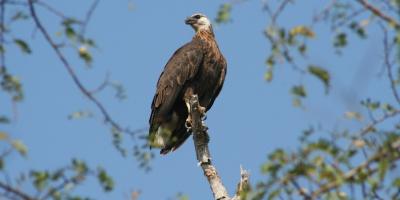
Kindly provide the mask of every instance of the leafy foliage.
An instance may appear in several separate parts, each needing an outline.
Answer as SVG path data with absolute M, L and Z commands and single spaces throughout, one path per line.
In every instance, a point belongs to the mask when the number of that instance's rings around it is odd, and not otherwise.
M 98 176 L 97 174 L 98 179 L 104 190 L 105 191 L 107 192 L 113 190 L 114 186 L 114 182 L 113 180 L 107 173 L 104 169 L 100 168 L 98 170 Z
M 12 100 L 15 101 L 21 101 L 23 98 L 23 92 L 22 85 L 18 77 L 14 76 L 7 72 L 6 68 L 0 68 L 0 83 L 1 89 L 8 93 L 12 96 Z
M 305 130 L 299 139 L 299 147 L 290 149 L 278 149 L 268 154 L 267 160 L 261 167 L 261 171 L 266 177 L 247 195 L 248 199 L 383 199 L 398 199 L 400 195 L 398 188 L 399 181 L 398 168 L 400 157 L 400 126 L 389 119 L 399 117 L 399 107 L 384 101 L 367 98 L 360 103 L 366 111 L 366 116 L 363 112 L 349 111 L 345 113 L 346 119 L 364 123 L 364 127 L 357 131 L 351 131 L 346 128 L 329 131 L 313 127 Z M 327 94 L 331 86 L 332 76 L 327 69 L 315 64 L 310 64 L 304 69 L 300 63 L 312 63 L 307 56 L 309 46 L 307 40 L 315 38 L 317 34 L 313 29 L 314 25 L 320 21 L 324 21 L 331 25 L 333 39 L 332 44 L 337 53 L 341 53 L 342 49 L 346 48 L 353 38 L 351 32 L 361 39 L 367 39 L 368 33 L 367 27 L 377 23 L 387 34 L 387 37 L 398 37 L 398 28 L 396 31 L 396 21 L 390 20 L 390 16 L 396 16 L 393 10 L 398 10 L 400 2 L 384 1 L 391 11 L 384 10 L 381 5 L 365 1 L 336 1 L 329 5 L 316 16 L 310 26 L 301 24 L 291 28 L 277 23 L 279 17 L 293 1 L 282 1 L 273 3 L 266 2 L 265 8 L 271 18 L 264 33 L 271 45 L 270 53 L 266 59 L 267 71 L 264 77 L 269 82 L 273 80 L 275 67 L 287 64 L 302 77 L 307 74 L 316 77 L 323 85 Z M 311 91 L 306 91 L 304 83 L 294 84 L 290 91 L 294 98 L 294 106 L 300 106 L 302 99 L 306 98 Z M 391 60 L 397 60 L 392 63 L 386 61 L 387 69 L 395 66 L 398 73 L 399 54 L 395 57 L 389 52 L 384 52 L 386 59 Z M 398 100 L 397 89 L 398 78 L 394 79 L 388 75 L 389 82 L 395 81 L 396 85 L 392 87 L 393 96 Z M 394 45 L 400 41 L 393 38 L 393 42 L 385 45 Z M 365 13 L 372 15 L 374 17 L 366 17 Z M 365 119 L 371 120 L 365 125 Z
M 324 69 L 320 67 L 312 65 L 311 64 L 308 68 L 308 72 L 313 75 L 317 77 L 320 81 L 321 80 L 325 87 L 326 94 L 327 93 L 328 93 L 330 85 L 330 74 Z
M 20 48 L 22 52 L 28 54 L 32 53 L 32 52 L 29 46 L 24 40 L 18 39 L 14 39 L 14 43 Z
M 218 11 L 217 16 L 215 20 L 215 22 L 219 24 L 224 23 L 226 23 L 230 21 L 231 19 L 230 13 L 232 8 L 232 4 L 228 3 L 225 3 L 221 5 Z

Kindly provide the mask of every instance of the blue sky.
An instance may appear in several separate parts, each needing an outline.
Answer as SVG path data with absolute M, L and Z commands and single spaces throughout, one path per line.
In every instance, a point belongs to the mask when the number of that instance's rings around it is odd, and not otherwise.
M 231 195 L 239 179 L 239 165 L 251 171 L 251 179 L 253 183 L 264 179 L 259 172 L 260 166 L 266 158 L 267 153 L 278 147 L 296 150 L 297 139 L 303 129 L 311 125 L 323 125 L 324 130 L 348 127 L 354 130 L 364 123 L 347 121 L 343 117 L 344 111 L 362 111 L 357 102 L 368 96 L 379 96 L 392 102 L 387 81 L 377 75 L 381 68 L 381 55 L 376 53 L 380 47 L 381 35 L 376 27 L 370 29 L 368 40 L 362 40 L 351 37 L 352 41 L 339 57 L 332 49 L 332 36 L 325 23 L 315 25 L 317 37 L 310 42 L 309 61 L 324 67 L 330 71 L 333 77 L 331 92 L 325 96 L 323 85 L 314 77 L 298 75 L 287 65 L 277 66 L 273 83 L 267 83 L 263 78 L 266 68 L 265 61 L 271 47 L 262 32 L 268 23 L 267 13 L 262 10 L 262 1 L 246 1 L 234 7 L 232 13 L 233 22 L 213 27 L 218 43 L 228 62 L 228 72 L 223 90 L 208 114 L 207 122 L 211 138 L 210 147 L 214 163 Z M 116 189 L 110 193 L 104 193 L 92 178 L 75 192 L 101 199 L 127 199 L 132 190 L 141 190 L 140 199 L 166 199 L 174 196 L 179 192 L 186 194 L 192 199 L 212 199 L 210 189 L 197 164 L 192 139 L 188 140 L 180 149 L 166 156 L 157 155 L 152 164 L 152 172 L 146 173 L 137 167 L 137 163 L 131 155 L 124 159 L 111 144 L 111 136 L 107 127 L 102 124 L 102 117 L 96 108 L 80 93 L 55 55 L 38 31 L 32 37 L 33 27 L 29 20 L 12 27 L 14 36 L 28 39 L 33 51 L 33 55 L 23 55 L 15 48 L 7 49 L 7 62 L 10 72 L 18 75 L 24 85 L 25 100 L 17 106 L 18 115 L 12 125 L 0 126 L 0 129 L 25 142 L 29 149 L 28 158 L 21 158 L 15 155 L 7 159 L 7 171 L 14 175 L 30 169 L 53 169 L 68 164 L 73 157 L 87 161 L 90 166 L 103 166 L 116 181 Z M 191 39 L 194 31 L 183 22 L 185 18 L 195 12 L 202 12 L 214 19 L 220 4 L 225 1 L 204 0 L 139 1 L 101 1 L 87 29 L 87 35 L 95 40 L 99 48 L 90 50 L 94 56 L 92 68 L 88 69 L 72 49 L 64 51 L 87 88 L 94 88 L 101 83 L 108 71 L 112 79 L 124 85 L 128 98 L 123 101 L 115 100 L 113 91 L 109 89 L 97 96 L 114 118 L 123 125 L 133 129 L 146 127 L 156 82 L 166 62 L 175 50 Z M 279 18 L 279 23 L 289 27 L 309 23 L 311 15 L 325 6 L 317 1 L 307 1 L 292 6 Z M 68 15 L 82 18 L 91 1 L 53 1 L 47 1 Z M 304 83 L 309 91 L 309 97 L 304 101 L 305 109 L 293 108 L 289 91 L 291 85 Z M 58 19 L 41 9 L 39 16 L 54 38 L 60 29 Z M 78 110 L 89 110 L 95 113 L 94 119 L 68 120 L 67 115 Z M 4 94 L 0 94 L 1 112 L 11 113 L 12 105 Z M 134 9 L 129 9 L 128 4 L 132 4 Z

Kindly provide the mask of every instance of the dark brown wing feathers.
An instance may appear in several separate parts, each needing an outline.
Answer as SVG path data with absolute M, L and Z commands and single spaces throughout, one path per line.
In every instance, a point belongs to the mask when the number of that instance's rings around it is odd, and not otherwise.
M 188 43 L 176 51 L 167 63 L 158 81 L 156 93 L 152 105 L 152 116 L 155 114 L 161 115 L 163 118 L 170 113 L 176 101 L 177 97 L 181 91 L 184 83 L 194 77 L 203 58 L 203 54 L 202 49 L 199 43 L 195 41 L 191 41 L 193 42 Z M 149 122 L 151 123 L 153 117 L 151 117 Z

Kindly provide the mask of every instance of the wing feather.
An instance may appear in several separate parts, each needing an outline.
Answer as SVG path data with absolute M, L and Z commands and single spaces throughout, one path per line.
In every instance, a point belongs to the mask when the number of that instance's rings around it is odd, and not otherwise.
M 203 50 L 200 42 L 193 41 L 186 44 L 177 50 L 172 56 L 167 63 L 165 67 L 158 80 L 156 93 L 153 99 L 152 106 L 152 113 L 150 119 L 150 124 L 152 125 L 153 118 L 161 118 L 168 117 L 171 113 L 171 111 L 177 99 L 177 98 L 186 82 L 192 79 L 196 74 L 201 63 L 203 59 Z
M 223 67 L 222 69 L 220 78 L 218 82 L 218 85 L 206 109 L 207 111 L 211 108 L 213 104 L 220 92 L 223 86 L 227 70 L 227 64 L 224 58 L 223 60 L 223 64 L 222 62 Z

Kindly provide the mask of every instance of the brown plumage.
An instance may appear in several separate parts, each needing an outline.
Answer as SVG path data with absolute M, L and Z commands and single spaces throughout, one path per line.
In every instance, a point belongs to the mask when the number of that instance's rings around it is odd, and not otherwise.
M 185 23 L 191 25 L 194 29 L 196 33 L 191 42 L 187 43 L 176 51 L 169 60 L 159 78 L 155 95 L 151 106 L 152 110 L 149 121 L 150 125 L 149 138 L 149 143 L 150 147 L 154 147 L 161 148 L 160 154 L 165 154 L 176 149 L 187 139 L 190 134 L 185 126 L 186 119 L 188 118 L 188 110 L 186 102 L 191 95 L 198 94 L 200 105 L 208 111 L 211 107 L 220 92 L 224 82 L 227 64 L 225 59 L 221 53 L 215 40 L 213 31 L 209 20 L 202 14 L 195 14 L 186 19 Z

